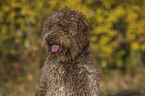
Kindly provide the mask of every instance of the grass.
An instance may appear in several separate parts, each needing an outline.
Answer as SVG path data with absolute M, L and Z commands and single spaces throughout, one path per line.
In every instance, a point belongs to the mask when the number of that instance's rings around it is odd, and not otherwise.
M 100 85 L 100 96 L 145 96 L 145 82 L 144 84 L 145 78 L 145 70 L 141 68 L 139 68 L 132 73 L 123 75 L 121 72 L 117 71 L 110 71 L 110 73 L 105 75 L 103 75 L 101 76 Z M 10 80 L 7 82 L 1 82 L 0 89 L 0 96 L 35 96 L 35 94 L 39 84 L 39 81 L 41 70 L 40 68 L 33 68 L 33 71 L 31 70 L 28 71 L 25 77 L 18 78 L 20 79 L 18 80 Z
M 114 71 L 110 72 L 110 74 L 109 75 L 105 75 L 101 77 L 102 79 L 100 83 L 100 96 L 145 96 L 145 82 L 144 84 L 145 78 L 145 70 L 141 68 L 138 69 L 132 73 L 123 75 L 124 74 L 122 74 L 118 71 Z

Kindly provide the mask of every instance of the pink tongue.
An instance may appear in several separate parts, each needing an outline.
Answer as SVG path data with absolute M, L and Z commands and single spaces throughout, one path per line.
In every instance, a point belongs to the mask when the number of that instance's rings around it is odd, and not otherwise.
M 59 48 L 59 45 L 52 45 L 51 48 L 51 52 L 57 52 Z

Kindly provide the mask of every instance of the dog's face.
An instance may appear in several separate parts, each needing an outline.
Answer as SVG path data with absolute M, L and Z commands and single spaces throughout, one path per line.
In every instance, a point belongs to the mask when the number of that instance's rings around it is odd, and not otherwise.
M 51 14 L 46 21 L 44 25 L 43 32 L 44 36 L 43 41 L 43 43 L 48 53 L 53 56 L 53 54 L 56 56 L 70 56 L 70 58 L 74 58 L 77 55 L 82 52 L 82 50 L 86 47 L 88 47 L 88 42 L 89 44 L 88 38 L 91 31 L 92 33 L 92 28 L 90 23 L 88 22 L 83 14 L 77 11 L 68 9 L 69 8 L 65 8 Z

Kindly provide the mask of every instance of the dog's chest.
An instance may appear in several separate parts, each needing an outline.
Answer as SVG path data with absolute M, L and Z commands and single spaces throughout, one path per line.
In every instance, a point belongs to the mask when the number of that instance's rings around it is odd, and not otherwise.
M 49 68 L 46 70 L 49 70 L 49 72 L 46 77 L 49 77 L 47 78 L 48 84 L 48 90 L 47 92 L 48 96 L 71 96 L 75 94 L 78 94 L 75 96 L 98 96 L 96 95 L 95 95 L 97 88 L 96 84 L 97 80 L 95 80 L 95 75 L 93 71 L 89 69 L 90 68 L 86 65 L 85 67 L 83 64 L 78 66 L 77 64 L 72 66 L 68 64 L 63 64 L 65 65 L 60 64 L 58 65 L 49 65 Z M 90 87 L 94 89 L 92 91 L 90 94 Z M 84 95 L 87 94 L 89 95 Z

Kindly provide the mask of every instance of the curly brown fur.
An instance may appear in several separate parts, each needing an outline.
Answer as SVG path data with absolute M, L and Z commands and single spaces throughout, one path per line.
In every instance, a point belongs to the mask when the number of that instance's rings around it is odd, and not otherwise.
M 89 35 L 93 32 L 92 27 L 91 25 L 83 14 L 75 10 L 71 10 L 71 9 L 65 7 L 65 8 L 59 10 L 52 13 L 47 19 L 44 25 L 43 32 L 44 36 L 43 41 L 44 46 L 46 49 L 48 56 L 45 62 L 45 64 L 43 68 L 43 71 L 40 82 L 40 86 L 38 94 L 38 96 L 98 96 L 98 78 L 94 63 L 93 58 L 91 54 L 88 49 L 89 45 Z

